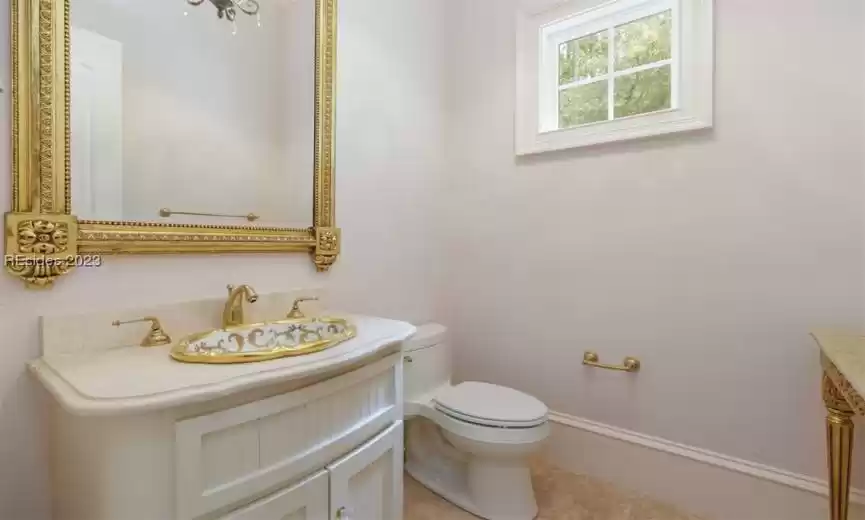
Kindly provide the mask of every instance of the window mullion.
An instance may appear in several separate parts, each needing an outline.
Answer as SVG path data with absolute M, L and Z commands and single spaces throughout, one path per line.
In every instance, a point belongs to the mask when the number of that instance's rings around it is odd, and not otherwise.
M 615 83 L 615 27 L 610 27 L 608 30 L 608 92 L 608 120 L 613 121 L 615 114 L 614 108 L 615 98 L 615 93 L 614 89 Z
M 673 59 L 667 59 L 641 65 L 627 69 L 616 71 L 613 75 L 617 77 L 623 76 L 645 71 L 664 67 L 665 66 L 673 64 Z
M 608 81 L 608 74 L 603 74 L 605 75 L 601 75 L 570 83 L 558 86 L 558 90 L 561 91 L 567 90 L 575 87 L 579 87 L 596 83 L 603 81 Z

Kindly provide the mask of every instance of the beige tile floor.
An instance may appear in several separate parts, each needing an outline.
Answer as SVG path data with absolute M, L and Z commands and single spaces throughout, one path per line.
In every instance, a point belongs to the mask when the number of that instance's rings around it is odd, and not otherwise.
M 533 481 L 540 510 L 537 520 L 702 520 L 682 512 L 670 505 L 659 502 L 650 498 L 629 493 L 610 485 L 585 476 L 575 475 L 543 463 L 536 463 L 533 468 Z M 455 507 L 434 494 L 406 475 L 405 482 L 405 511 L 404 520 L 478 520 L 474 516 Z

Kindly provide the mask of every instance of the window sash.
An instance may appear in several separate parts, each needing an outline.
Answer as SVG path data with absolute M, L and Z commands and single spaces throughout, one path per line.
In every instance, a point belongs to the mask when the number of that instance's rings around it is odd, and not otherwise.
M 562 130 L 576 127 L 560 127 L 560 93 L 567 89 L 607 81 L 608 115 L 607 120 L 589 124 L 601 124 L 623 118 L 615 118 L 615 80 L 619 77 L 669 65 L 671 69 L 671 106 L 669 110 L 676 110 L 679 105 L 679 80 L 680 12 L 677 0 L 619 0 L 604 4 L 593 10 L 545 25 L 541 30 L 541 54 L 539 120 L 539 131 L 544 132 Z M 616 27 L 671 10 L 672 19 L 671 58 L 622 70 L 615 71 L 615 33 Z M 604 31 L 608 32 L 608 70 L 607 74 L 559 85 L 559 53 L 561 44 Z M 660 112 L 656 111 L 627 117 L 639 117 L 643 115 Z
M 677 0 L 619 0 L 604 4 L 595 9 L 547 24 L 541 28 L 541 38 L 549 44 L 554 44 L 557 49 L 559 44 L 607 30 L 650 16 L 669 10 L 675 10 L 678 4 Z

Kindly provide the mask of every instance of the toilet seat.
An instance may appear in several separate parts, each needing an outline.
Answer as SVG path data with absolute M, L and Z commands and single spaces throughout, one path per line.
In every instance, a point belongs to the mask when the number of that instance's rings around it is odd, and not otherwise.
M 433 400 L 437 410 L 453 419 L 478 425 L 499 428 L 534 428 L 547 422 L 548 409 L 542 402 L 531 396 L 510 388 L 482 382 L 466 382 L 455 386 L 446 387 L 437 392 Z

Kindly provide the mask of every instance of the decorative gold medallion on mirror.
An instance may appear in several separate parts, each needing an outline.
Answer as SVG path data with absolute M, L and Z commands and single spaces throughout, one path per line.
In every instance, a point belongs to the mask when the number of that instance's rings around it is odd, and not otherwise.
M 336 228 L 321 228 L 316 228 L 316 249 L 314 253 L 314 261 L 319 271 L 327 271 L 337 259 L 340 252 L 340 247 L 341 241 L 340 234 L 340 230 Z
M 159 59 L 141 59 L 142 51 L 155 52 L 144 16 L 145 3 L 108 4 L 97 0 L 12 0 L 13 200 L 11 212 L 6 215 L 6 270 L 32 287 L 47 287 L 82 264 L 80 255 L 248 252 L 307 252 L 319 271 L 327 271 L 339 257 L 341 233 L 335 226 L 334 125 L 337 0 L 303 0 L 271 3 L 241 2 L 245 9 L 233 10 L 238 2 L 207 2 L 178 0 L 178 18 L 159 10 L 152 17 L 174 52 L 159 53 Z M 182 76 L 192 67 L 203 80 L 156 73 L 146 67 L 163 67 Z M 249 81 L 240 67 L 255 67 L 273 81 Z M 309 128 L 284 122 L 283 113 L 307 123 Z M 159 85 L 135 84 L 142 77 L 164 79 Z M 178 84 L 205 84 L 205 89 L 170 89 Z M 234 37 L 219 16 L 240 27 Z M 197 45 L 182 45 L 170 38 L 196 39 Z M 300 9 L 305 18 L 293 17 L 288 9 Z M 271 65 L 288 61 L 283 72 Z M 263 175 L 261 182 L 251 181 L 249 175 Z M 286 38 L 279 46 L 267 38 Z M 310 84 L 297 80 L 299 69 Z M 91 152 L 76 154 L 73 145 Z M 305 171 L 306 176 L 282 177 Z M 283 103 L 283 112 L 270 108 Z M 96 133 L 92 128 L 114 129 Z M 247 220 L 242 226 L 228 222 Z M 193 54 L 207 48 L 210 54 Z
M 77 222 L 73 217 L 66 215 L 45 215 L 18 213 L 7 213 L 6 218 L 6 251 L 4 262 L 7 271 L 23 280 L 28 286 L 37 288 L 48 287 L 58 278 L 70 272 L 78 264 L 75 255 L 77 239 Z

